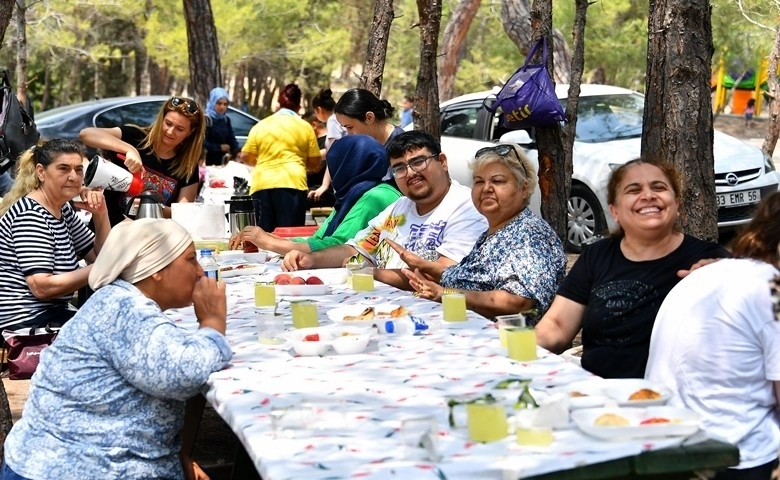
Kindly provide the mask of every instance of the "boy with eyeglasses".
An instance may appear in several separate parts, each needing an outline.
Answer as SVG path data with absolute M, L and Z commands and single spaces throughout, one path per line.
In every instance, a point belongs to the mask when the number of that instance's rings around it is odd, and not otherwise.
M 477 212 L 472 202 L 470 189 L 452 180 L 448 173 L 446 155 L 441 152 L 440 143 L 432 136 L 422 131 L 410 131 L 399 135 L 390 141 L 386 147 L 390 161 L 390 169 L 403 196 L 370 221 L 369 225 L 344 245 L 335 246 L 310 254 L 294 251 L 285 256 L 283 266 L 285 270 L 340 267 L 351 257 L 360 254 L 375 267 L 374 277 L 381 282 L 403 289 L 409 289 L 408 279 L 401 273 L 401 268 L 414 268 L 425 263 L 430 268 L 441 269 L 457 263 L 470 252 L 477 238 L 488 227 L 485 218 Z M 400 255 L 385 240 L 393 241 L 405 248 Z

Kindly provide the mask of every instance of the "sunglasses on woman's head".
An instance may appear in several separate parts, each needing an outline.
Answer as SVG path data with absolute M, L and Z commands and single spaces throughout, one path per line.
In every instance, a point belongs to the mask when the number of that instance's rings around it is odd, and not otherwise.
M 192 115 L 198 114 L 199 110 L 198 104 L 194 102 L 190 102 L 179 97 L 174 96 L 170 100 L 171 106 L 180 110 L 182 110 Z
M 524 175 L 528 176 L 522 161 L 513 146 L 506 144 L 499 144 L 494 146 L 481 148 L 475 154 L 475 160 L 486 154 L 493 152 L 498 155 L 502 157 L 508 156 L 511 152 L 519 162 L 524 174 Z

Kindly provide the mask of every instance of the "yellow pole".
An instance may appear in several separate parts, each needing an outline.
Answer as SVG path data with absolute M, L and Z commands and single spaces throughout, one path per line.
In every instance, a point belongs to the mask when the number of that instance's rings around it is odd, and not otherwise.
M 755 108 L 755 116 L 760 116 L 763 97 L 761 86 L 765 81 L 768 81 L 768 58 L 764 58 L 759 62 L 759 66 L 756 75 L 756 83 L 755 88 L 754 97 L 756 101 Z
M 722 49 L 723 53 L 718 62 L 718 67 L 716 75 L 715 109 L 716 112 L 722 112 L 724 108 L 725 98 L 725 89 L 723 85 L 725 74 L 725 62 L 724 57 L 727 49 L 725 47 Z

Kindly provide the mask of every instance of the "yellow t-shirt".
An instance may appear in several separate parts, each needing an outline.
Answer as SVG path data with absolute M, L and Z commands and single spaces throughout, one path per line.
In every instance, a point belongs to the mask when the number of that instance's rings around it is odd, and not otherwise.
M 288 188 L 300 190 L 308 190 L 306 175 L 306 158 L 311 157 L 320 157 L 320 152 L 312 126 L 290 110 L 281 110 L 262 120 L 250 130 L 247 141 L 241 151 L 257 155 L 257 162 L 252 174 L 250 194 L 257 191 L 275 188 Z

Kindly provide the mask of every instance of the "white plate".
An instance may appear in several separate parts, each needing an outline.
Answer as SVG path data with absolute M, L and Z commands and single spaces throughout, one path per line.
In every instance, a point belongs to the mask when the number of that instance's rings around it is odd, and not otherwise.
M 294 276 L 299 276 L 305 279 L 307 279 L 312 276 L 316 276 L 322 280 L 327 285 L 338 285 L 346 283 L 348 272 L 346 268 L 325 268 L 327 269 L 304 270 L 289 272 Z
M 266 269 L 265 265 L 246 263 L 242 263 L 233 265 L 221 266 L 219 269 L 219 274 L 220 278 L 229 278 L 244 275 L 250 275 L 263 273 Z
M 215 259 L 219 263 L 227 263 L 240 262 L 245 260 L 244 255 L 245 255 L 243 250 L 226 250 L 214 254 Z
M 573 382 L 553 389 L 554 393 L 564 393 L 569 396 L 569 405 L 570 409 L 592 408 L 604 406 L 606 402 L 611 401 L 604 392 L 604 385 L 605 381 L 601 379 L 596 378 L 592 379 Z M 571 392 L 578 392 L 584 396 L 571 396 Z
M 597 408 L 576 410 L 571 413 L 571 418 L 578 428 L 587 434 L 605 440 L 618 441 L 675 436 L 687 436 L 699 431 L 700 417 L 694 412 L 687 409 L 663 406 L 642 408 Z M 615 414 L 624 418 L 630 423 L 625 426 L 599 426 L 594 423 L 603 414 Z M 650 418 L 666 418 L 672 422 L 642 425 L 641 422 Z
M 328 285 L 295 285 L 290 284 L 286 285 L 275 285 L 276 296 L 316 296 L 331 294 L 331 287 Z
M 616 401 L 618 405 L 622 406 L 641 407 L 656 405 L 665 405 L 672 396 L 672 391 L 668 388 L 662 385 L 643 379 L 606 379 L 600 382 L 602 390 L 606 396 Z M 647 389 L 652 390 L 660 394 L 660 398 L 652 400 L 629 400 L 629 396 L 642 389 Z
M 328 317 L 333 321 L 339 324 L 346 325 L 363 325 L 367 324 L 372 325 L 379 321 L 384 321 L 390 319 L 389 313 L 400 306 L 397 304 L 377 304 L 375 305 L 363 304 L 357 305 L 349 305 L 332 309 L 327 312 Z M 373 307 L 375 312 L 375 317 L 371 319 L 361 320 L 343 320 L 348 316 L 355 316 L 359 315 L 369 307 Z

